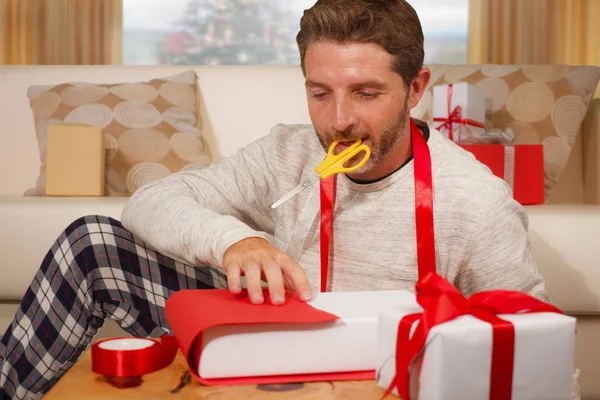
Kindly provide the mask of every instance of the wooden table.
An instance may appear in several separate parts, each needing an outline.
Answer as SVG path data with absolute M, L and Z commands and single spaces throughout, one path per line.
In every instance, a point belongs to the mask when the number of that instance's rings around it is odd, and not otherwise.
M 142 378 L 142 382 L 138 387 L 124 388 L 118 388 L 109 383 L 106 378 L 91 371 L 91 352 L 87 351 L 81 358 L 59 381 L 43 398 L 48 400 L 59 399 L 113 400 L 122 399 L 192 399 L 203 400 L 225 399 L 229 400 L 242 399 L 281 399 L 290 400 L 313 399 L 359 399 L 364 400 L 381 398 L 385 390 L 376 386 L 375 381 L 349 381 L 278 385 L 227 386 L 215 387 L 202 385 L 190 376 L 183 355 L 179 353 L 172 364 L 168 367 L 154 373 L 146 375 Z M 398 399 L 391 394 L 388 399 Z

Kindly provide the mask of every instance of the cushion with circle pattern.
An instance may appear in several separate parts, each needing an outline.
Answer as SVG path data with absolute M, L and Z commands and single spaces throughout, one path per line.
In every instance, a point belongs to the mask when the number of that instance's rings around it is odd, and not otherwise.
M 154 79 L 144 82 L 131 82 L 112 84 L 80 83 L 76 82 L 49 86 L 30 86 L 27 93 L 29 98 L 35 124 L 41 161 L 40 173 L 35 188 L 27 190 L 25 195 L 45 195 L 45 159 L 47 126 L 55 124 L 81 124 L 97 126 L 103 131 L 105 139 L 106 162 L 105 171 L 105 196 L 128 196 L 145 184 L 167 176 L 183 169 L 202 168 L 211 162 L 198 126 L 199 119 L 197 103 L 199 90 L 196 73 L 191 70 L 172 76 Z

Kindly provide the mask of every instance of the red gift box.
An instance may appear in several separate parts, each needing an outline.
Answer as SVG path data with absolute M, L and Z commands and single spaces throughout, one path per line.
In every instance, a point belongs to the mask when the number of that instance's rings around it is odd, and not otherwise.
M 544 204 L 544 165 L 543 146 L 536 144 L 521 145 L 483 144 L 459 145 L 474 155 L 476 159 L 490 168 L 493 174 L 505 180 L 513 190 L 513 196 L 521 205 Z

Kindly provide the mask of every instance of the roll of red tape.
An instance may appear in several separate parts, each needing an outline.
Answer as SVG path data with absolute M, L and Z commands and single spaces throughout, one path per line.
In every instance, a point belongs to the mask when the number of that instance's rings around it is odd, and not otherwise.
M 142 376 L 164 368 L 172 363 L 178 351 L 178 344 L 174 337 L 169 335 L 163 335 L 160 342 L 152 339 L 129 337 L 110 338 L 101 340 L 92 345 L 91 351 L 92 359 L 92 371 L 105 376 L 115 385 L 125 387 L 134 386 L 140 383 Z

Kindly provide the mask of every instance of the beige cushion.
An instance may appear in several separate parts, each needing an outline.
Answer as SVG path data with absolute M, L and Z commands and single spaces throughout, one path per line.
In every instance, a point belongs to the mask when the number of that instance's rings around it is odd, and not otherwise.
M 547 201 L 566 165 L 590 101 L 600 77 L 600 67 L 590 66 L 538 65 L 521 66 L 513 65 L 446 65 L 438 64 L 429 66 L 433 75 L 425 95 L 411 114 L 428 122 L 437 128 L 437 123 L 432 123 L 432 86 L 446 83 L 467 82 L 483 88 L 486 98 L 486 124 L 493 128 L 511 128 L 515 134 L 517 144 L 543 144 L 545 162 L 545 196 Z
M 198 128 L 198 87 L 195 71 L 187 71 L 173 76 L 141 82 L 135 82 L 112 84 L 66 83 L 50 86 L 30 86 L 28 92 L 37 134 L 41 163 L 40 172 L 35 189 L 27 191 L 25 195 L 45 195 L 45 169 L 46 133 L 48 125 L 64 123 L 94 125 L 104 131 L 106 149 L 105 192 L 106 196 L 127 196 L 144 184 L 167 176 L 182 169 L 191 168 L 202 168 L 212 161 L 204 150 L 204 140 Z
M 591 204 L 600 205 L 600 166 L 598 159 L 600 152 L 600 125 L 599 121 L 600 115 L 600 99 L 592 99 L 578 135 L 572 148 L 571 154 L 563 172 L 548 200 L 548 204 Z

